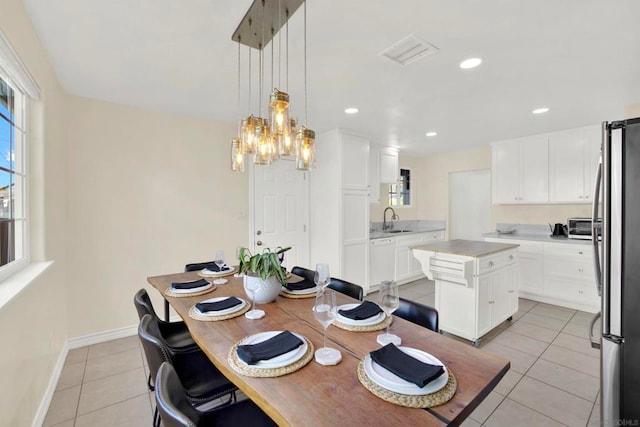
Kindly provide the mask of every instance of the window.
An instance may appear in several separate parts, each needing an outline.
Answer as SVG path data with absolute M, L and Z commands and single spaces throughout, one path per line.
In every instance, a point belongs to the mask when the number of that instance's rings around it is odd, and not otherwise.
M 410 169 L 404 169 L 400 168 L 400 177 L 398 183 L 389 185 L 389 206 L 411 206 L 411 173 Z
M 0 279 L 12 274 L 29 262 L 28 244 L 27 195 L 27 162 L 26 155 L 27 133 L 27 106 L 28 98 L 39 99 L 39 88 L 30 75 L 2 33 L 0 31 Z

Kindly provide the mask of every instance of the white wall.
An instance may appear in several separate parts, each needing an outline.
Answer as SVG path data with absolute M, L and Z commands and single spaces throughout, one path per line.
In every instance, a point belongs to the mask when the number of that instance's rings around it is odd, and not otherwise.
M 69 127 L 68 169 L 68 211 L 66 231 L 69 237 L 69 337 L 75 337 L 135 325 L 138 320 L 132 301 L 135 292 L 146 285 L 146 277 L 182 271 L 185 263 L 212 260 L 215 249 L 223 249 L 230 261 L 234 261 L 236 246 L 248 244 L 248 174 L 230 172 L 230 140 L 236 131 L 235 125 L 162 113 L 71 96 L 69 106 L 73 120 Z M 159 310 L 161 298 L 155 290 L 150 293 Z
M 30 105 L 29 142 L 30 238 L 32 261 L 54 260 L 54 264 L 19 294 L 0 309 L 0 336 L 2 340 L 0 355 L 0 424 L 8 426 L 26 426 L 31 424 L 49 382 L 53 369 L 68 336 L 67 331 L 65 202 L 66 198 L 66 140 L 65 133 L 66 111 L 66 98 L 59 85 L 42 47 L 20 0 L 3 0 L 0 6 L 0 27 L 41 89 L 41 100 Z

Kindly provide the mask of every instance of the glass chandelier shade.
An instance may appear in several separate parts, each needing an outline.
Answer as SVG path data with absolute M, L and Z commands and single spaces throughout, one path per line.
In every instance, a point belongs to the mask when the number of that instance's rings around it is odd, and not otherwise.
M 239 172 L 244 172 L 245 168 L 245 155 L 242 144 L 241 139 L 237 138 L 233 138 L 231 146 L 231 167 L 232 171 Z
M 289 132 L 276 136 L 278 137 L 273 136 L 277 143 L 278 150 L 280 157 L 292 157 L 295 155 L 296 119 L 290 119 L 290 123 Z
M 312 170 L 315 168 L 316 158 L 315 132 L 309 129 L 303 127 L 296 133 L 296 158 L 295 162 L 297 170 Z
M 240 135 L 241 140 L 243 149 L 246 154 L 255 154 L 256 142 L 255 131 L 256 125 L 263 124 L 263 119 L 256 117 L 252 116 L 248 116 L 242 120 Z
M 261 124 L 255 126 L 255 141 L 256 143 L 254 157 L 254 164 L 259 165 L 268 165 L 272 163 L 273 159 L 273 143 L 269 133 L 269 129 L 262 120 Z
M 270 132 L 275 135 L 277 134 L 281 135 L 290 132 L 289 103 L 289 95 L 275 88 L 270 97 L 269 109 L 270 111 Z

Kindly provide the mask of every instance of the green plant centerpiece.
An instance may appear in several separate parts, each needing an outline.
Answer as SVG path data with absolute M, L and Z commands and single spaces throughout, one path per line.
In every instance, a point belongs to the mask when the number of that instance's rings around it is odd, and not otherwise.
M 283 248 L 279 247 L 273 250 L 269 248 L 265 248 L 262 253 L 252 254 L 248 248 L 241 247 L 238 254 L 239 266 L 239 272 L 245 275 L 258 277 L 265 282 L 271 277 L 275 277 L 281 285 L 285 285 L 286 276 L 286 272 L 281 265 L 281 261 L 284 257 L 284 253 L 292 248 L 290 247 Z

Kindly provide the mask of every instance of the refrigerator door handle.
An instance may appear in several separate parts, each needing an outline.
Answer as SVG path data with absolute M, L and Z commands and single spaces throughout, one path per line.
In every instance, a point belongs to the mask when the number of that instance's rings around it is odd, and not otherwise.
M 593 333 L 594 326 L 597 321 L 601 316 L 601 312 L 598 312 L 592 319 L 589 326 L 589 334 L 588 334 L 591 347 L 595 349 L 600 349 L 601 347 L 601 336 L 602 336 L 601 332 L 595 335 Z M 593 339 L 596 338 L 598 339 Z
M 600 201 L 600 191 L 602 175 L 602 155 L 600 155 L 597 170 L 594 189 L 592 212 L 592 236 L 593 250 L 594 270 L 595 274 L 597 291 L 600 297 L 602 294 L 602 270 L 600 260 L 599 238 L 602 228 L 600 223 L 598 223 L 598 208 Z

